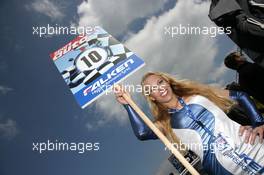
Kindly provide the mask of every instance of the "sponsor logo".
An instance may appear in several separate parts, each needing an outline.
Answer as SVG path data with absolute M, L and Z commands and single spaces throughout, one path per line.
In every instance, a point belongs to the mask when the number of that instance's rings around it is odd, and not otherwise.
M 106 76 L 101 78 L 95 82 L 90 86 L 83 91 L 83 95 L 86 96 L 87 96 L 89 92 L 92 92 L 99 88 L 101 89 L 105 84 L 115 77 L 119 76 L 118 75 L 132 64 L 134 63 L 134 60 L 132 59 L 130 59 L 128 60 L 122 64 L 120 65 L 110 72 L 106 74 Z
M 54 61 L 56 60 L 67 53 L 74 49 L 75 49 L 87 41 L 87 37 L 85 36 L 79 36 L 72 41 L 65 45 L 65 46 L 54 52 L 50 55 L 51 57 Z
M 225 138 L 225 137 L 220 134 L 218 134 L 215 141 L 215 145 L 217 149 L 223 156 L 232 160 L 232 162 L 233 162 L 243 169 L 243 171 L 247 173 L 247 174 L 254 175 L 258 174 L 262 169 L 263 167 L 256 162 L 246 154 L 244 153 L 239 153 L 237 148 L 233 148 L 228 142 Z

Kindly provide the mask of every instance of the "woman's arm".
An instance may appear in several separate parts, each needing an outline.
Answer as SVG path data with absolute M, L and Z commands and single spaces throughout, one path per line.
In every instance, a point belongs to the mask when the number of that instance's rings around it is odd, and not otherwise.
M 139 140 L 146 140 L 153 139 L 157 139 L 157 137 L 153 131 L 146 125 L 138 115 L 129 104 L 125 104 L 122 106 L 124 106 L 128 114 L 131 124 L 132 128 L 134 132 L 134 133 Z
M 114 90 L 117 101 L 124 106 L 128 114 L 130 122 L 131 123 L 134 134 L 136 135 L 139 140 L 143 140 L 156 139 L 158 138 L 154 133 L 142 120 L 139 116 L 128 103 L 124 97 L 123 99 L 123 95 L 125 94 L 129 97 L 131 98 L 129 93 L 124 90 L 122 86 L 120 88 L 116 87 Z
M 260 113 L 257 109 L 254 103 L 246 93 L 241 91 L 237 91 L 229 90 L 229 97 L 237 101 L 240 106 L 245 109 L 245 111 L 249 117 L 251 121 L 253 127 L 256 127 L 264 124 L 264 119 Z
M 225 90 L 224 90 L 219 94 L 225 96 L 237 101 L 246 111 L 246 112 L 250 119 L 252 123 L 253 128 L 250 126 L 240 126 L 239 133 L 240 136 L 244 135 L 245 132 L 245 143 L 251 142 L 252 146 L 255 142 L 256 137 L 259 136 L 260 140 L 259 140 L 261 144 L 263 142 L 264 130 L 264 119 L 256 108 L 255 104 L 254 103 L 246 93 L 241 91 Z

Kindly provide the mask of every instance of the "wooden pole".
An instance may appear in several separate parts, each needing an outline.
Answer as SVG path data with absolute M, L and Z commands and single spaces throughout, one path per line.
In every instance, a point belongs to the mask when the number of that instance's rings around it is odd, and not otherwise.
M 165 145 L 175 156 L 184 166 L 192 175 L 199 175 L 199 173 L 193 167 L 184 157 L 173 145 L 165 136 L 155 125 L 144 113 L 137 105 L 127 94 L 123 94 L 123 97 L 128 103 L 135 111 L 145 123 L 157 136 Z M 121 88 L 120 85 L 115 85 L 115 87 L 119 89 Z

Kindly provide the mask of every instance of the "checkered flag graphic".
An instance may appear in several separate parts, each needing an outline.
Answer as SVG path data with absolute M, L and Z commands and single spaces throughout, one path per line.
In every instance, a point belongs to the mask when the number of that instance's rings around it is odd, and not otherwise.
M 107 71 L 112 67 L 133 54 L 132 52 L 110 35 L 107 33 L 103 34 L 100 34 L 89 36 L 88 40 L 84 43 L 75 49 L 76 50 L 85 50 L 90 48 L 94 48 L 98 47 L 104 49 L 107 53 L 107 59 L 100 65 L 92 70 L 86 71 L 79 71 L 76 66 L 75 63 L 70 67 L 63 71 L 61 73 L 66 82 L 70 88 L 74 88 L 81 84 L 87 85 L 96 79 Z

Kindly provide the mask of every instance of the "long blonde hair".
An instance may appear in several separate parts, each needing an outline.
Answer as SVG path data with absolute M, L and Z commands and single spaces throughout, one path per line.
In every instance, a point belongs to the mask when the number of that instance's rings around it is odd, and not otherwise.
M 177 80 L 172 76 L 168 74 L 161 72 L 147 72 L 143 77 L 141 83 L 142 87 L 144 86 L 144 82 L 149 76 L 154 75 L 162 77 L 171 87 L 173 92 L 176 96 L 182 97 L 186 97 L 194 95 L 199 95 L 203 96 L 207 98 L 211 101 L 217 106 L 225 112 L 228 112 L 234 103 L 233 101 L 225 97 L 220 96 L 217 92 L 220 89 L 188 80 Z M 180 141 L 174 133 L 171 126 L 171 118 L 166 108 L 161 104 L 155 101 L 151 100 L 149 96 L 145 96 L 146 92 L 143 91 L 143 94 L 146 98 L 149 104 L 150 108 L 155 120 L 154 121 L 157 126 L 165 135 L 171 142 L 175 144 L 179 147 Z M 184 154 L 185 150 L 184 148 L 183 150 L 179 150 L 180 152 Z M 144 87 L 143 90 L 145 89 Z

